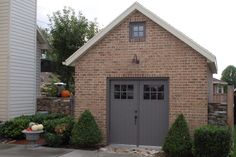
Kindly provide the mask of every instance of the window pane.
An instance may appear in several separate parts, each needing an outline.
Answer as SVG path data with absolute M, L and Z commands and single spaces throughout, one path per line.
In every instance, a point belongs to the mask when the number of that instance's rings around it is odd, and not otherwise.
M 142 25 L 139 26 L 139 31 L 142 31 L 143 33 L 144 27 L 143 25 Z
M 143 37 L 144 35 L 144 33 L 143 32 L 139 32 L 139 37 Z
M 121 99 L 126 99 L 126 92 L 122 92 L 121 95 Z
M 138 32 L 133 32 L 133 37 L 138 37 L 139 33 L 138 35 Z
M 144 93 L 144 98 L 145 100 L 150 99 L 150 93 Z
M 127 98 L 129 99 L 133 99 L 133 92 L 129 92 L 128 94 L 127 92 Z
M 163 93 L 158 93 L 158 100 L 164 100 L 164 93 L 162 92 Z
M 120 92 L 114 92 L 114 99 L 120 99 Z
M 116 91 L 120 91 L 120 85 L 114 85 L 114 90 Z
M 156 92 L 157 90 L 157 86 L 151 86 L 151 90 L 152 92 Z
M 133 91 L 134 88 L 133 85 L 128 85 L 128 91 Z
M 133 27 L 133 31 L 138 31 L 139 29 L 138 30 L 138 25 L 134 25 Z
M 126 90 L 127 86 L 125 85 L 121 85 L 121 91 L 126 91 L 127 89 Z
M 152 100 L 156 100 L 157 98 L 157 94 L 155 93 L 151 93 L 151 98 Z
M 162 85 L 158 87 L 158 91 L 161 92 L 159 91 L 164 91 L 164 85 Z
M 150 91 L 149 85 L 144 85 L 144 91 Z

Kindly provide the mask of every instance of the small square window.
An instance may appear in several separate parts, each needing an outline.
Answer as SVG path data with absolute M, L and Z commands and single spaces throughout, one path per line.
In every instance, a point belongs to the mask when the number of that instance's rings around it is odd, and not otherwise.
M 150 93 L 144 93 L 144 99 L 146 100 L 150 99 Z
M 158 100 L 164 100 L 164 93 L 162 92 L 163 93 L 158 93 Z
M 151 93 L 151 98 L 152 100 L 156 100 L 157 98 L 157 97 L 156 93 Z
M 144 85 L 144 91 L 150 91 L 149 85 Z
M 130 25 L 130 39 L 140 39 L 145 38 L 145 22 L 131 22 Z
M 120 91 L 120 85 L 114 85 L 115 92 L 116 91 Z
M 115 92 L 114 95 L 114 99 L 120 99 L 120 92 Z
M 122 92 L 124 93 L 121 93 L 121 99 L 126 99 L 126 92 Z
M 133 94 L 134 93 L 131 92 L 127 93 L 127 99 L 133 99 Z
M 126 91 L 127 87 L 127 85 L 121 85 L 121 91 Z

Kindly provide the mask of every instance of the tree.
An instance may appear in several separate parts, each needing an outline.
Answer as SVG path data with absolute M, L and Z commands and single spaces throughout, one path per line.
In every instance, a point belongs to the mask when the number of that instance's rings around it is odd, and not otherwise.
M 50 55 L 54 56 L 54 60 L 56 58 L 57 67 L 56 68 L 56 73 L 60 76 L 60 80 L 66 83 L 67 83 L 67 87 L 74 84 L 74 68 L 72 67 L 67 67 L 61 64 L 64 61 L 78 49 L 85 44 L 87 40 L 93 37 L 98 31 L 98 26 L 96 21 L 92 22 L 87 20 L 85 16 L 84 17 L 80 11 L 77 17 L 74 10 L 71 8 L 66 7 L 61 11 L 54 12 L 52 16 L 49 16 L 50 25 L 50 43 L 52 47 L 52 51 Z
M 232 65 L 230 65 L 224 69 L 222 73 L 221 80 L 226 81 L 228 84 L 233 85 L 234 85 L 235 88 L 236 86 L 236 67 Z

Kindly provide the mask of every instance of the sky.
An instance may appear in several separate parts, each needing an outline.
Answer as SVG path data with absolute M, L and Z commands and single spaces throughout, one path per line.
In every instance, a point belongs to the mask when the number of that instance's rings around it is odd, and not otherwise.
M 233 65 L 236 66 L 236 16 L 236 0 L 137 0 L 138 2 L 164 20 L 171 25 L 214 54 L 217 58 L 218 70 L 218 74 L 213 76 L 220 79 L 222 71 L 229 65 Z M 81 11 L 85 17 L 92 21 L 95 19 L 98 23 L 100 28 L 104 28 L 106 26 L 136 1 L 136 0 L 65 0 L 38 0 L 37 17 L 37 22 L 40 27 L 48 27 L 48 15 L 52 15 L 53 12 L 61 10 L 66 6 L 73 8 L 77 12 Z

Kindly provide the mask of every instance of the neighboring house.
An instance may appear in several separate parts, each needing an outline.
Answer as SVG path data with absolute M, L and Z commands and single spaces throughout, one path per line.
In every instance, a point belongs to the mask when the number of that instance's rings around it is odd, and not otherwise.
M 48 42 L 40 31 L 40 30 L 37 26 L 37 43 L 36 60 L 36 96 L 39 97 L 41 96 L 40 85 L 41 87 L 41 73 L 42 75 L 41 71 L 42 59 L 41 60 L 42 56 L 42 52 L 43 53 L 48 50 L 50 49 L 50 47 L 48 43 Z
M 167 133 L 169 127 L 180 113 L 184 114 L 192 131 L 195 128 L 208 123 L 208 103 L 213 90 L 212 83 L 212 75 L 217 72 L 217 68 L 216 57 L 205 49 L 158 17 L 138 3 L 135 3 L 130 7 L 105 28 L 91 39 L 64 62 L 65 65 L 75 66 L 75 111 L 75 116 L 78 117 L 85 109 L 89 109 L 95 117 L 103 133 L 105 140 L 104 142 L 110 144 L 120 144 L 143 145 L 161 146 Z
M 228 84 L 228 83 L 224 81 L 216 79 L 217 78 L 213 78 L 213 103 L 217 103 L 226 104 L 227 102 L 227 95 L 225 90 L 228 88 L 226 88 Z
M 214 78 L 213 79 L 213 93 L 216 94 L 225 94 L 226 93 L 225 88 L 225 86 L 229 85 L 228 84 L 228 83 L 222 80 L 221 80 Z
M 37 91 L 36 84 L 37 86 L 36 80 L 38 77 L 39 65 L 40 53 L 41 49 L 45 49 L 45 41 L 37 29 L 36 24 L 36 0 L 1 0 L 0 3 L 0 71 L 0 122 L 17 116 L 24 115 L 34 114 L 36 110 L 36 101 Z

